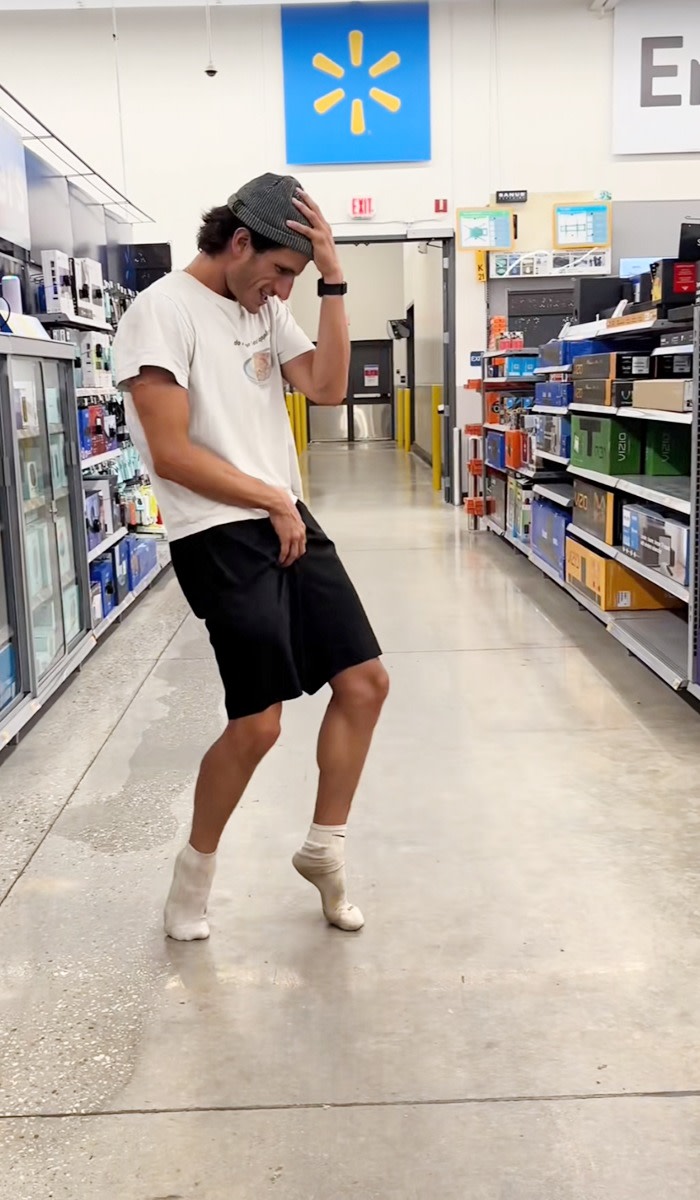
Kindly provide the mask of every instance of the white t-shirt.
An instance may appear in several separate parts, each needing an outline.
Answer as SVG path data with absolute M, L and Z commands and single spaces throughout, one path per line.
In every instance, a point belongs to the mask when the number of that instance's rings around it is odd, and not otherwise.
M 258 314 L 251 314 L 238 303 L 220 296 L 182 270 L 163 277 L 136 298 L 119 323 L 113 347 L 118 382 L 123 383 L 137 376 L 142 367 L 153 366 L 170 371 L 179 385 L 189 391 L 191 441 L 210 450 L 240 470 L 271 485 L 285 489 L 293 498 L 302 498 L 300 471 L 285 401 L 281 366 L 312 349 L 314 344 L 298 326 L 284 303 L 271 297 Z M 172 541 L 220 524 L 268 516 L 266 512 L 217 503 L 156 475 L 148 445 L 131 396 L 126 392 L 126 413 L 131 436 L 151 476 L 169 537 Z

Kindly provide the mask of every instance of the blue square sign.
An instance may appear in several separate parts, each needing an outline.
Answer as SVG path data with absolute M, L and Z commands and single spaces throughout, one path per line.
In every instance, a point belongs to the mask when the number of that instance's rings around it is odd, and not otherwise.
M 429 4 L 411 3 L 353 3 L 282 8 L 282 29 L 287 161 L 294 165 L 324 165 L 430 161 L 431 149 Z

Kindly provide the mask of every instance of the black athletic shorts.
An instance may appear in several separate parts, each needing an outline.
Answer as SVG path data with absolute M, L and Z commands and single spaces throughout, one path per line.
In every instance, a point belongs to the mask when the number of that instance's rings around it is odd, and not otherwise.
M 279 566 L 280 542 L 269 519 L 254 519 L 220 525 L 171 543 L 172 560 L 177 579 L 194 614 L 206 623 L 225 691 L 226 709 L 230 720 L 256 714 L 279 702 L 314 693 L 342 671 L 378 657 L 382 652 L 357 594 L 331 542 L 303 504 L 297 506 L 307 530 L 306 553 L 289 567 Z

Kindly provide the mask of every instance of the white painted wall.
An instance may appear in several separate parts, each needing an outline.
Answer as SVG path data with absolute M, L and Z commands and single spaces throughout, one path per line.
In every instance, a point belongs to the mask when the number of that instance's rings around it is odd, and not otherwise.
M 443 308 L 442 285 L 442 253 L 440 248 L 432 245 L 420 247 L 420 243 L 409 243 L 404 246 L 404 284 L 405 306 L 414 305 L 415 351 L 415 442 L 428 456 L 432 457 L 432 386 L 443 382 Z
M 340 245 L 339 253 L 348 287 L 346 302 L 351 340 L 386 339 L 388 318 L 404 316 L 403 248 L 401 243 L 387 243 L 368 246 Z M 315 339 L 317 333 L 320 302 L 317 295 L 318 274 L 309 267 L 295 282 L 290 304 L 294 316 L 309 336 Z
M 333 222 L 345 222 L 351 194 L 373 194 L 379 221 L 432 218 L 434 197 L 448 196 L 451 206 L 485 203 L 495 187 L 526 187 L 532 191 L 607 189 L 618 200 L 692 198 L 698 191 L 697 155 L 615 160 L 611 154 L 612 22 L 589 13 L 587 0 L 500 0 L 494 22 L 492 0 L 453 1 L 432 6 L 433 161 L 429 164 L 402 167 L 313 169 L 301 173 Z M 198 216 L 205 207 L 226 198 L 240 182 L 265 170 L 285 170 L 279 18 L 276 5 L 256 9 L 211 6 L 218 77 L 205 77 L 206 45 L 203 9 L 120 10 L 118 41 L 125 136 L 126 191 L 157 219 L 157 225 L 142 229 L 142 240 L 171 240 L 176 262 L 185 263 L 193 251 Z M 109 10 L 76 10 L 43 13 L 0 13 L 3 83 L 111 180 L 122 183 L 111 17 Z M 457 338 L 457 384 L 468 376 L 468 351 L 483 344 L 483 290 L 474 280 L 472 259 L 464 254 L 458 261 Z

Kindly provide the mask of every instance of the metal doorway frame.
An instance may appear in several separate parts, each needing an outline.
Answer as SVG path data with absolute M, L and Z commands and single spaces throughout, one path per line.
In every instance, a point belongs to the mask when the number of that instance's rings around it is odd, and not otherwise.
M 455 230 L 451 227 L 437 222 L 433 223 L 402 225 L 394 222 L 385 226 L 365 226 L 361 231 L 354 225 L 332 225 L 334 237 L 337 244 L 368 245 L 395 242 L 423 242 L 442 243 L 443 371 L 442 463 L 442 490 L 445 503 L 460 503 L 459 484 L 455 476 L 454 431 L 456 419 L 456 265 Z

